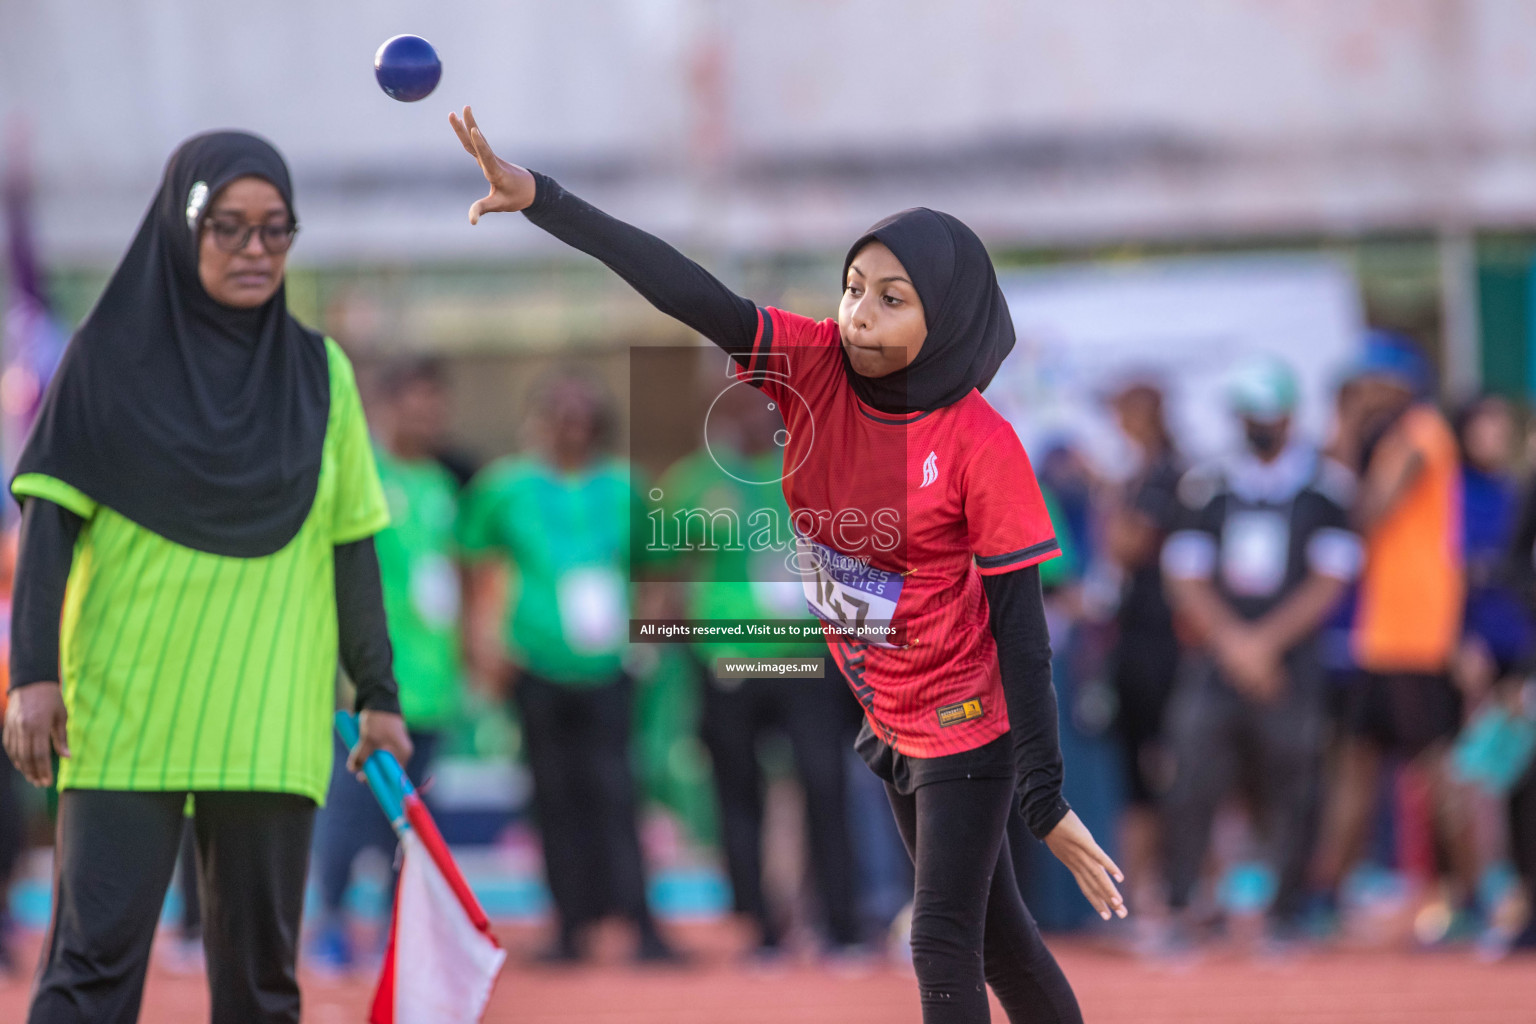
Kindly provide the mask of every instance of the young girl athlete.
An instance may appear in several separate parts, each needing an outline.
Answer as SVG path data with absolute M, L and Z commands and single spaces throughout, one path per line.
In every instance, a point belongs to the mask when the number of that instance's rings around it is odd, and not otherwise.
M 595 209 L 553 181 L 496 157 L 467 108 L 449 121 L 492 187 L 469 211 L 472 224 L 484 213 L 522 211 L 537 226 L 608 265 L 654 305 L 714 341 L 739 363 L 738 377 L 760 388 L 782 411 L 787 432 L 785 490 L 801 550 L 817 570 L 807 596 L 824 619 L 889 619 L 900 631 L 887 642 L 828 635 L 833 656 L 867 712 L 858 751 L 883 781 L 917 873 L 911 944 L 926 1024 L 969 1024 L 990 1019 L 985 985 L 990 983 L 1012 1022 L 1079 1021 L 1076 999 L 1019 896 L 1005 839 L 1006 818 L 1018 807 L 1031 828 L 1072 871 L 1085 895 L 1104 919 L 1126 911 L 1113 880 L 1122 875 L 1061 798 L 1062 771 L 1047 637 L 1037 564 L 1060 550 L 1026 456 L 1014 432 L 980 395 L 1014 342 L 1013 328 L 989 258 L 976 235 L 953 217 L 925 209 L 907 210 L 876 225 L 849 249 L 838 319 L 817 322 L 742 299 L 666 243 Z

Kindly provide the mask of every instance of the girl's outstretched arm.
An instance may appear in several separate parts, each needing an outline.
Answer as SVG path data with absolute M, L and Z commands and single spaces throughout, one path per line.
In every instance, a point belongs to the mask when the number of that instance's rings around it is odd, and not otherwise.
M 620 276 L 657 309 L 687 325 L 731 353 L 750 352 L 758 329 L 759 313 L 754 303 L 732 292 L 714 276 L 661 239 L 606 214 L 562 188 L 555 180 L 496 157 L 467 106 L 461 117 L 450 113 L 450 121 L 462 145 L 477 161 L 490 186 L 489 194 L 471 206 L 470 221 L 475 224 L 483 213 L 521 211 L 534 223 L 568 245 L 594 256 Z

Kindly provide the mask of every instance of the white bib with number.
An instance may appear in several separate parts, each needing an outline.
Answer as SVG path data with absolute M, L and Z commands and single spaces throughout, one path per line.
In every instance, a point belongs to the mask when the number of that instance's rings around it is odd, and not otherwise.
M 879 569 L 797 534 L 797 554 L 806 603 L 810 611 L 823 621 L 838 626 L 891 625 L 904 581 L 901 575 Z M 862 641 L 878 647 L 893 648 L 901 646 L 874 635 L 849 636 L 845 639 Z

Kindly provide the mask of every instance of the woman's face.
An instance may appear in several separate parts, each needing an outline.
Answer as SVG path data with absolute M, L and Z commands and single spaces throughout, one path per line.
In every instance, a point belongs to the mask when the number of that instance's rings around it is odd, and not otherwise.
M 255 177 L 242 177 L 230 183 L 213 199 L 203 220 L 199 238 L 199 278 L 208 295 L 224 306 L 241 309 L 256 308 L 271 299 L 283 281 L 286 252 L 268 252 L 261 228 L 288 227 L 291 223 L 290 212 L 279 191 L 268 181 Z M 234 252 L 224 252 L 216 242 L 216 238 L 238 238 L 240 232 L 248 234 L 244 245 Z
M 919 297 L 902 264 L 884 244 L 875 241 L 860 249 L 849 266 L 838 316 L 842 344 L 854 371 L 862 376 L 878 378 L 905 368 L 918 356 L 927 335 L 925 316 Z

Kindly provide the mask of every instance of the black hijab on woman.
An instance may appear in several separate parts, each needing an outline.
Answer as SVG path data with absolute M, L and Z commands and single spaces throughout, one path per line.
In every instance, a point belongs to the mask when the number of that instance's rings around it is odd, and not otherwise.
M 876 224 L 850 248 L 844 264 L 844 281 L 849 267 L 862 247 L 875 240 L 887 246 L 905 268 L 923 305 L 928 335 L 916 359 L 906 368 L 880 378 L 859 376 L 843 356 L 848 378 L 857 395 L 868 404 L 888 412 L 931 411 L 957 402 L 973 389 L 984 390 L 1015 343 L 1013 324 L 990 258 L 979 238 L 960 219 L 922 207 L 900 212 Z
M 178 148 L 167 164 L 158 194 L 104 292 L 68 345 L 18 462 L 17 473 L 45 473 L 72 485 L 97 502 L 177 544 L 214 554 L 248 558 L 273 554 L 297 535 L 315 499 L 329 411 L 329 375 L 323 339 L 289 315 L 282 285 L 265 305 L 248 310 L 222 306 L 208 295 L 198 277 L 200 228 L 204 214 L 221 189 L 240 177 L 256 176 L 274 185 L 294 216 L 290 175 L 281 154 L 263 139 L 237 131 L 194 136 Z

